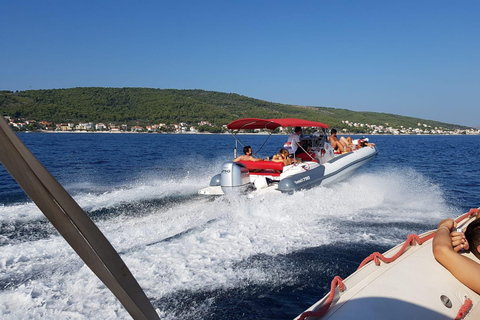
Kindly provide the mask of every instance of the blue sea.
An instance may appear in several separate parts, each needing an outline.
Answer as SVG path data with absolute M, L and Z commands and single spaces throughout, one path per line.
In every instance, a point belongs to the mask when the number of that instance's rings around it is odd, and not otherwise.
M 19 137 L 42 163 L 59 181 L 100 228 L 120 254 L 163 319 L 293 319 L 327 293 L 334 275 L 345 278 L 356 269 L 363 259 L 375 251 L 383 252 L 404 241 L 409 234 L 419 234 L 434 228 L 442 218 L 457 216 L 480 204 L 480 136 L 368 136 L 379 148 L 379 155 L 348 179 L 329 187 L 318 187 L 288 195 L 268 195 L 260 197 L 212 198 L 197 195 L 197 189 L 208 185 L 211 177 L 219 171 L 223 162 L 232 159 L 235 141 L 230 135 L 162 134 L 104 134 L 20 133 Z M 115 298 L 83 263 L 4 169 L 0 165 L 0 319 L 129 319 L 129 315 Z M 276 135 L 258 152 L 259 156 L 273 155 L 282 145 L 287 136 Z M 241 135 L 240 140 L 257 151 L 267 136 L 261 135 Z

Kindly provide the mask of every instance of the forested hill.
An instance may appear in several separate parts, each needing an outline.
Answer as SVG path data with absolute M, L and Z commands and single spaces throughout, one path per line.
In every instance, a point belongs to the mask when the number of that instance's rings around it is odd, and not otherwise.
M 244 117 L 272 118 L 295 117 L 318 121 L 326 123 L 331 127 L 343 128 L 342 120 L 367 124 L 386 125 L 397 127 L 415 127 L 420 122 L 428 125 L 447 128 L 466 128 L 462 126 L 384 113 L 364 112 L 356 112 L 344 109 L 297 106 L 269 102 L 231 93 L 227 93 L 197 90 L 156 89 L 148 88 L 111 88 L 88 87 L 82 88 L 19 91 L 21 92 L 0 91 L 0 105 L 3 116 L 50 121 L 56 123 L 71 121 L 76 122 L 105 122 L 134 124 L 173 123 L 184 122 L 190 124 L 196 124 L 201 121 L 208 121 L 213 124 L 219 126 Z

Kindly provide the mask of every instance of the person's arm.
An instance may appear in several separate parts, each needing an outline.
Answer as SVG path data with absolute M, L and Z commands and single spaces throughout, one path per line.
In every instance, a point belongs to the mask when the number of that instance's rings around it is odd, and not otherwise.
M 454 249 L 450 235 L 450 231 L 456 226 L 456 222 L 452 219 L 447 219 L 440 222 L 435 236 L 433 240 L 433 252 L 435 259 L 447 269 L 457 279 L 475 292 L 480 293 L 480 264 L 458 253 Z
M 245 160 L 244 157 L 246 156 L 242 155 L 238 157 L 233 160 L 233 162 L 245 161 L 243 160 Z
M 251 156 L 249 156 L 247 160 L 247 161 L 251 161 L 254 162 L 265 160 L 263 159 L 258 158 Z

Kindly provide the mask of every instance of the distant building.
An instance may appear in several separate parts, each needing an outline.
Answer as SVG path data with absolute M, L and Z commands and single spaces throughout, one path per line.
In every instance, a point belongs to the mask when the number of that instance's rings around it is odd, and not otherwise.
M 25 126 L 25 124 L 20 122 L 11 122 L 11 124 L 10 122 L 11 126 L 16 128 L 20 130 L 24 128 Z
M 95 125 L 95 129 L 98 130 L 103 131 L 101 130 L 106 130 L 108 129 L 106 125 L 102 123 L 99 123 Z
M 52 123 L 45 121 L 41 121 L 40 123 L 40 127 L 45 130 L 52 130 L 53 128 Z
M 72 122 L 72 124 L 70 123 L 61 123 L 60 126 L 60 130 L 63 131 L 71 131 L 73 130 L 73 126 L 74 126 Z M 57 129 L 58 131 L 58 127 L 57 125 Z
M 110 133 L 111 132 L 120 132 L 120 126 L 119 126 L 115 124 L 110 123 L 109 126 Z
M 86 123 L 82 122 L 79 123 L 79 124 L 75 126 L 75 128 L 76 130 L 85 131 L 93 130 L 94 128 L 95 127 L 93 122 Z
M 210 122 L 206 121 L 202 121 L 197 124 L 200 126 L 212 126 L 212 124 Z
M 141 126 L 132 126 L 131 128 L 131 132 L 143 132 L 144 130 L 145 129 Z

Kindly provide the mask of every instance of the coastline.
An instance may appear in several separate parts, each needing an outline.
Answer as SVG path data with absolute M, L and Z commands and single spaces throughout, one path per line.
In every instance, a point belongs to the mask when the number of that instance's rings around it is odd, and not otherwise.
M 159 134 L 180 135 L 184 134 L 189 135 L 230 135 L 230 132 L 217 133 L 205 132 L 142 132 L 120 131 L 77 131 L 79 130 L 71 131 L 62 131 L 42 130 L 37 131 L 18 131 L 15 133 L 23 133 L 27 134 L 34 133 L 61 134 Z M 339 134 L 342 136 L 479 136 L 480 133 L 472 134 L 457 134 L 453 133 L 443 134 L 427 134 L 423 133 L 413 134 L 389 134 L 367 133 L 351 133 L 350 132 Z M 236 133 L 239 135 L 270 135 L 266 132 L 259 132 L 257 133 Z M 287 136 L 289 133 L 275 133 L 271 135 Z

